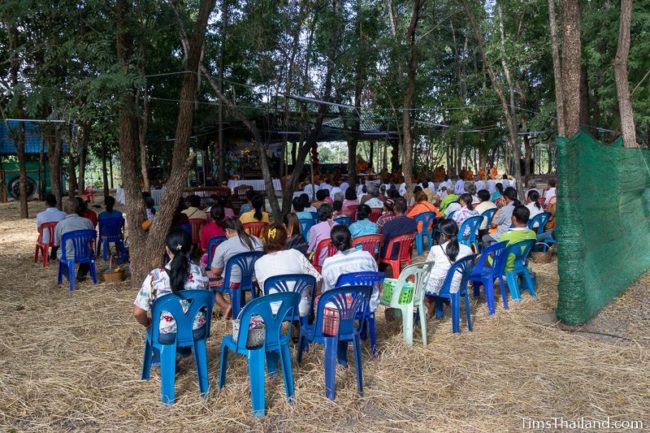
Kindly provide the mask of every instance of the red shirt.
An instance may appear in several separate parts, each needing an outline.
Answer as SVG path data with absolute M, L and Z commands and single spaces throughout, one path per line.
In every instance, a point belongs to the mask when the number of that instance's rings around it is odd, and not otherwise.
M 97 227 L 98 222 L 98 218 L 96 213 L 90 209 L 86 209 L 80 216 L 81 216 L 88 219 L 92 222 L 94 227 Z
M 200 241 L 200 246 L 203 251 L 207 251 L 209 240 L 217 236 L 225 236 L 225 231 L 213 221 L 211 221 L 204 225 L 201 230 Z

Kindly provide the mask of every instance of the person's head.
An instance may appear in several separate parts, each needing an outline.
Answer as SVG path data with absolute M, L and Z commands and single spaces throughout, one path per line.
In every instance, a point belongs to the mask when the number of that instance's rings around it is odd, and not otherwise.
M 336 212 L 341 212 L 342 210 L 342 205 L 343 205 L 342 201 L 338 200 L 336 200 L 332 203 L 333 209 Z
M 421 182 L 421 188 L 424 189 L 428 188 L 428 182 L 426 180 Z
M 154 214 L 155 212 L 155 208 L 154 210 L 155 204 L 155 202 L 151 196 L 146 196 L 148 197 L 144 197 L 144 201 L 146 209 L 150 209 Z
M 216 205 L 217 205 L 225 209 L 226 208 L 230 207 L 229 206 L 228 198 L 223 196 L 218 196 L 215 200 Z
M 75 198 L 67 197 L 63 202 L 63 210 L 68 214 L 73 214 L 78 213 L 79 209 L 79 201 Z
M 48 193 L 45 197 L 45 202 L 47 206 L 51 208 L 56 207 L 57 203 L 56 197 L 54 194 L 50 193 Z
M 508 175 L 504 173 L 502 177 L 503 180 L 507 180 L 508 179 Z
M 179 200 L 178 205 L 177 203 L 176 213 L 180 213 L 184 210 L 186 209 L 185 202 L 185 200 L 181 197 Z
M 418 203 L 422 202 L 426 202 L 428 199 L 426 193 L 425 193 L 421 190 L 420 190 L 415 193 L 415 201 Z
M 253 215 L 256 220 L 260 221 L 263 219 L 264 201 L 264 197 L 259 194 L 255 194 L 251 200 L 251 204 L 254 210 L 254 215 Z
M 331 230 L 330 235 L 331 241 L 335 248 L 339 251 L 345 251 L 351 248 L 351 242 L 352 238 L 351 233 L 348 227 L 342 224 L 340 225 L 335 225 Z
M 400 197 L 401 197 L 397 188 L 393 185 L 388 191 L 388 197 L 394 200 Z
M 489 201 L 491 196 L 488 190 L 484 189 L 480 190 L 479 190 L 477 194 L 478 197 L 481 202 L 485 202 Z
M 240 220 L 236 218 L 225 218 L 223 226 L 226 236 L 229 239 L 237 236 L 240 240 L 242 244 L 252 251 L 254 249 L 254 245 L 252 240 L 250 236 L 246 233 Z
M 527 197 L 527 201 L 530 203 L 534 203 L 535 207 L 539 208 L 537 209 L 542 209 L 542 207 L 539 203 L 539 200 L 540 196 L 537 190 L 533 189 L 532 189 L 528 192 Z
M 187 199 L 188 204 L 192 207 L 197 208 L 199 208 L 201 203 L 201 200 L 199 196 L 197 195 L 190 195 Z
M 518 227 L 527 227 L 528 222 L 530 217 L 530 212 L 527 206 L 519 205 L 514 208 L 512 216 L 512 224 Z
M 477 194 L 477 189 L 475 184 L 471 183 L 467 184 L 466 183 L 465 190 L 466 192 L 473 196 Z
M 393 212 L 394 210 L 395 202 L 393 199 L 389 198 L 384 201 L 384 209 L 388 212 Z
M 448 175 L 446 175 L 444 177 L 444 181 L 446 182 L 450 180 L 448 179 L 450 179 Z
M 219 226 L 223 227 L 223 225 L 225 217 L 225 212 L 223 207 L 216 205 L 215 205 L 211 207 L 210 212 L 211 217 L 214 222 Z
M 106 210 L 106 211 L 111 212 L 112 212 L 115 204 L 115 199 L 111 196 L 109 196 L 105 198 L 104 202 Z
M 330 192 L 326 189 L 322 189 L 316 192 L 316 197 L 317 201 L 323 201 L 328 197 L 329 193 Z
M 548 183 L 549 183 L 549 187 L 551 187 L 553 188 L 557 186 L 557 179 L 553 178 L 551 179 L 550 179 Z
M 318 217 L 320 222 L 326 221 L 332 218 L 332 208 L 328 203 L 324 203 L 319 207 L 318 212 Z
M 351 201 L 357 200 L 357 196 L 356 193 L 355 188 L 350 187 L 346 189 L 345 195 L 345 199 Z
M 457 235 L 459 230 L 458 226 L 455 221 L 449 219 L 445 219 L 439 224 L 439 228 L 444 237 L 448 242 L 446 247 L 445 252 L 447 256 L 451 262 L 455 262 L 459 252 L 459 244 L 457 239 Z
M 310 199 L 308 194 L 307 193 L 303 193 L 299 195 L 300 202 L 301 201 L 303 204 L 303 209 L 309 207 L 310 205 Z
M 496 183 L 495 187 L 498 192 L 502 194 L 503 194 L 504 190 L 503 185 L 502 183 Z
M 87 204 L 86 200 L 85 202 L 81 197 L 76 197 L 77 203 L 78 204 L 77 213 L 81 215 L 83 213 L 88 209 Z
M 371 209 L 368 205 L 364 204 L 363 204 L 358 207 L 356 216 L 356 220 L 359 221 L 363 220 L 368 218 L 371 213 Z
M 170 268 L 169 272 L 170 284 L 172 292 L 183 290 L 187 276 L 190 270 L 190 263 L 187 255 L 190 251 L 192 245 L 190 233 L 181 228 L 172 228 L 166 236 L 166 251 L 171 260 L 169 264 Z
M 471 194 L 467 193 L 464 193 L 460 195 L 459 200 L 459 204 L 466 207 L 470 210 L 473 210 L 473 206 L 472 204 L 473 198 Z
M 406 200 L 402 197 L 398 197 L 395 199 L 395 203 L 394 207 L 396 214 L 401 215 L 405 213 L 407 208 L 407 204 Z
M 423 192 L 422 189 L 422 187 L 418 185 L 417 185 L 413 188 L 413 192 L 416 198 L 418 193 Z M 425 197 L 426 199 L 426 195 L 425 193 Z M 417 198 L 416 199 L 417 201 Z
M 301 197 L 295 197 L 292 201 L 292 205 L 294 209 L 295 212 L 303 212 L 305 207 L 303 200 L 302 201 Z
M 264 245 L 264 249 L 265 253 L 270 253 L 283 250 L 286 248 L 286 244 L 288 236 L 287 230 L 284 225 L 278 223 L 274 223 L 269 226 L 267 230 L 263 233 L 262 238 Z
M 283 220 L 287 231 L 288 237 L 291 237 L 295 235 L 301 234 L 301 228 L 300 224 L 299 219 L 295 214 L 290 213 L 285 216 Z
M 517 200 L 517 194 L 516 190 L 512 187 L 508 187 L 504 190 L 503 195 L 507 202 L 511 202 Z
M 245 196 L 246 194 L 246 199 L 248 202 L 252 202 L 253 197 L 256 195 L 255 191 L 251 189 L 250 189 L 246 191 Z

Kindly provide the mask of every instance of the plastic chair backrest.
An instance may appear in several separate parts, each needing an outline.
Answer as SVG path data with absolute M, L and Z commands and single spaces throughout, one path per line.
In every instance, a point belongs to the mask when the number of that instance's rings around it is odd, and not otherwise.
M 69 232 L 62 235 L 61 242 L 61 261 L 72 260 L 73 258 L 69 257 L 66 257 L 66 246 L 68 242 L 73 242 L 74 252 L 74 261 L 78 263 L 87 261 L 94 257 L 94 244 L 96 240 L 96 230 L 78 230 Z
M 401 294 L 402 288 L 406 282 L 411 282 L 414 284 L 414 288 L 412 298 L 414 303 L 419 303 L 422 298 L 428 281 L 431 270 L 433 266 L 433 262 L 424 262 L 406 266 L 401 272 L 391 296 L 391 305 L 399 305 L 399 301 Z
M 468 279 L 473 269 L 473 265 L 477 255 L 469 255 L 462 258 L 453 263 L 446 276 L 443 284 L 439 292 L 440 295 L 449 295 L 455 273 L 461 273 L 462 277 L 459 289 L 460 290 L 467 286 Z
M 276 293 L 293 292 L 301 294 L 305 291 L 309 291 L 311 300 L 310 311 L 312 313 L 314 306 L 314 300 L 317 283 L 314 276 L 306 274 L 286 274 L 269 277 L 264 283 L 263 292 L 265 296 L 271 294 L 270 290 L 275 290 Z M 299 312 L 297 309 L 294 313 L 294 318 L 299 317 Z
M 383 238 L 383 234 L 372 234 L 368 235 L 363 235 L 352 239 L 352 248 L 360 245 L 363 250 L 369 252 L 372 256 L 376 258 L 378 256 Z
M 343 274 L 339 276 L 335 285 L 335 288 L 339 288 L 347 286 L 370 286 L 374 288 L 376 287 L 380 290 L 385 277 L 385 272 L 361 271 L 363 272 L 354 272 Z
M 55 228 L 58 222 L 47 222 L 41 224 L 38 228 L 38 234 L 37 244 L 44 245 L 43 238 L 44 233 L 46 232 L 49 234 L 47 246 L 51 247 L 55 245 L 54 240 L 55 242 L 54 236 Z
M 381 208 L 371 208 L 371 212 L 369 216 L 368 215 L 368 219 L 374 223 L 376 223 L 379 218 L 381 217 L 383 209 Z
M 304 235 L 308 234 L 310 229 L 314 224 L 313 218 L 299 218 L 299 221 L 301 229 L 301 233 Z
M 319 217 L 317 212 L 310 212 L 312 215 L 313 224 L 318 224 L 320 222 Z
M 536 230 L 537 234 L 543 234 L 547 223 L 552 213 L 546 212 L 542 212 L 534 217 L 528 221 L 528 228 L 532 230 Z M 538 224 L 537 228 L 535 228 L 535 224 Z
M 364 323 L 372 291 L 372 286 L 357 286 L 346 286 L 326 291 L 320 296 L 317 308 L 315 328 L 315 335 L 318 339 L 324 337 L 323 330 L 323 323 L 325 316 L 325 308 L 337 310 L 338 316 L 338 336 L 351 336 L 364 327 Z M 360 317 L 358 328 L 355 329 L 355 318 Z
M 509 257 L 512 253 L 515 257 L 515 267 L 519 265 L 523 266 L 536 242 L 536 240 L 530 239 L 510 244 L 506 249 L 505 257 Z
M 323 249 L 327 249 L 325 258 L 331 257 L 336 254 L 337 250 L 332 243 L 330 238 L 320 240 L 315 249 L 314 254 L 312 260 L 312 264 L 318 268 L 323 265 L 320 262 L 319 264 Z
M 252 186 L 244 184 L 237 186 L 234 190 L 236 196 L 240 199 L 247 199 L 246 194 L 249 190 L 253 190 Z
M 468 243 L 475 242 L 477 232 L 483 220 L 483 216 L 475 216 L 466 219 L 461 225 L 458 232 L 457 237 L 458 241 L 462 243 Z M 469 233 L 466 236 L 465 233 Z
M 159 325 L 161 313 L 166 310 L 173 318 L 176 324 L 176 341 L 168 344 L 177 344 L 181 346 L 189 346 L 194 342 L 193 327 L 194 320 L 199 311 L 204 308 L 206 309 L 205 320 L 204 326 L 206 331 L 202 339 L 207 339 L 209 335 L 212 308 L 214 300 L 214 296 L 212 292 L 208 290 L 181 290 L 174 293 L 167 294 L 156 299 L 153 304 L 151 316 L 152 320 L 151 326 L 152 330 L 152 341 L 159 342 Z M 186 313 L 182 309 L 181 300 L 191 301 L 189 307 Z
M 243 224 L 244 229 L 249 235 L 259 237 L 262 233 L 268 226 L 268 223 L 264 222 L 252 222 Z
M 483 250 L 474 267 L 474 272 L 479 273 L 486 269 L 492 269 L 494 277 L 495 276 L 499 275 L 498 272 L 505 265 L 505 252 L 507 245 L 507 240 L 502 242 L 494 243 Z M 491 266 L 486 264 L 488 257 L 491 257 L 492 262 Z
M 201 228 L 205 225 L 206 221 L 207 220 L 196 218 L 190 218 L 189 221 L 191 226 L 192 244 L 196 244 L 200 242 L 200 236 Z
M 435 213 L 431 212 L 424 212 L 416 215 L 415 219 L 417 226 L 418 233 L 422 233 L 424 231 L 428 231 L 435 217 Z
M 349 214 L 353 222 L 356 221 L 356 216 L 359 206 L 360 205 L 348 205 L 344 211 Z
M 122 239 L 122 230 L 125 222 L 123 217 L 117 217 L 115 218 L 107 218 L 99 220 L 99 235 L 100 239 Z
M 451 220 L 453 219 L 453 217 L 456 212 L 457 211 L 453 211 L 447 215 L 446 219 Z
M 238 318 L 240 323 L 237 340 L 237 350 L 242 351 L 246 350 L 250 323 L 253 316 L 260 316 L 264 322 L 265 334 L 264 345 L 268 347 L 278 346 L 280 342 L 280 338 L 283 322 L 289 314 L 294 315 L 293 311 L 297 310 L 301 297 L 299 293 L 293 292 L 281 292 L 253 299 L 246 304 L 240 312 Z M 273 311 L 276 307 L 277 309 L 275 315 Z
M 209 240 L 208 245 L 207 252 L 208 256 L 207 263 L 207 268 L 208 270 L 211 266 L 212 260 L 214 256 L 214 253 L 217 247 L 223 242 L 227 240 L 228 239 L 224 236 L 215 236 Z
M 351 217 L 343 215 L 344 216 L 339 216 L 333 219 L 336 224 L 344 225 L 349 227 L 352 223 L 353 221 Z
M 259 251 L 252 251 L 233 255 L 227 262 L 224 274 L 224 281 L 223 286 L 225 289 L 229 289 L 231 276 L 233 268 L 238 267 L 241 273 L 240 290 L 252 290 L 253 288 L 254 267 L 256 260 L 263 256 L 263 252 Z
M 396 244 L 399 248 L 398 252 L 398 256 L 396 260 L 402 261 L 407 260 L 411 255 L 415 238 L 415 234 L 407 234 L 405 235 L 397 236 L 390 241 L 387 247 L 385 256 L 383 260 L 391 260 L 393 248 Z
M 497 209 L 496 208 L 492 208 L 485 211 L 481 214 L 488 229 L 491 225 L 493 219 Z

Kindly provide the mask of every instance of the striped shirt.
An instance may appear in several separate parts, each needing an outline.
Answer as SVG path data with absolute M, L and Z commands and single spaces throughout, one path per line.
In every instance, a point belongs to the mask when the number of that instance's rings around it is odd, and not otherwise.
M 341 275 L 354 272 L 370 271 L 377 272 L 377 264 L 372 255 L 364 250 L 358 250 L 354 247 L 345 251 L 340 251 L 335 255 L 325 259 L 322 269 L 322 275 L 323 279 L 322 286 L 322 293 L 335 288 L 337 280 Z M 379 289 L 375 286 L 370 301 L 370 310 L 374 312 L 379 304 Z

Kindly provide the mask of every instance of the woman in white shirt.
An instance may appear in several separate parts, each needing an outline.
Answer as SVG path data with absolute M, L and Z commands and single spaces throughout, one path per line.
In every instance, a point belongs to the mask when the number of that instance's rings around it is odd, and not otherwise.
M 540 214 L 544 212 L 543 207 L 539 204 L 539 200 L 540 196 L 537 190 L 531 189 L 527 195 L 527 202 L 526 207 L 530 210 L 530 215 L 529 220 L 536 216 L 536 215 Z M 534 228 L 536 228 L 540 225 L 537 223 L 535 223 Z
M 459 227 L 453 220 L 445 220 L 440 223 L 439 227 L 445 239 L 443 244 L 432 247 L 425 261 L 434 263 L 429 278 L 426 289 L 426 294 L 435 295 L 440 291 L 450 268 L 457 260 L 473 254 L 471 248 L 458 242 L 457 237 Z M 459 272 L 458 275 L 454 275 L 450 289 L 450 293 L 455 293 L 459 290 L 462 276 Z M 432 318 L 434 311 L 434 301 L 430 298 L 425 296 L 424 301 L 427 307 L 429 318 Z
M 286 249 L 288 233 L 284 225 L 273 223 L 269 227 L 262 238 L 264 245 L 264 250 L 266 254 L 256 261 L 255 266 L 255 276 L 260 288 L 263 289 L 266 280 L 271 277 L 280 275 L 293 274 L 306 274 L 314 276 L 319 285 L 322 278 L 320 274 L 300 251 L 293 249 Z M 302 297 L 299 306 L 300 316 L 306 316 L 310 313 L 311 299 L 312 293 L 306 290 L 301 295 Z

